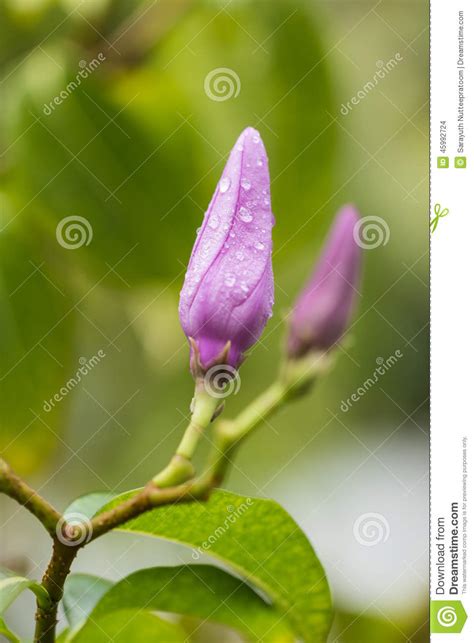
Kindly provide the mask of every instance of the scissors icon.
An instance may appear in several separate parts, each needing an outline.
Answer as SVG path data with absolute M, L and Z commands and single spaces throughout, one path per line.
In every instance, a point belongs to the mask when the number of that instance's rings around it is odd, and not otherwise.
M 433 233 L 436 229 L 440 218 L 442 218 L 448 215 L 449 214 L 449 210 L 447 208 L 441 209 L 441 206 L 438 202 L 434 207 L 434 212 L 435 216 L 431 219 L 430 223 L 431 233 Z

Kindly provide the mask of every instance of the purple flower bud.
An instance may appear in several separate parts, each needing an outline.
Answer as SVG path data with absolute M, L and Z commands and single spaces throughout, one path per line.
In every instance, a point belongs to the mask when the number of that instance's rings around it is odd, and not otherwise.
M 191 367 L 193 371 L 206 369 L 215 364 L 228 364 L 237 369 L 244 357 L 243 353 L 257 341 L 272 311 L 273 299 L 273 276 L 271 258 L 272 243 L 271 230 L 274 222 L 270 201 L 270 186 L 267 155 L 259 133 L 248 127 L 240 136 L 233 148 L 204 218 L 192 252 L 180 298 L 179 314 L 183 329 L 191 344 Z
M 328 350 L 339 340 L 349 323 L 360 278 L 361 250 L 355 239 L 354 228 L 359 219 L 358 213 L 354 206 L 347 205 L 340 210 L 332 227 L 322 254 L 308 283 L 297 300 L 291 317 L 287 349 L 291 358 L 300 357 L 312 350 Z

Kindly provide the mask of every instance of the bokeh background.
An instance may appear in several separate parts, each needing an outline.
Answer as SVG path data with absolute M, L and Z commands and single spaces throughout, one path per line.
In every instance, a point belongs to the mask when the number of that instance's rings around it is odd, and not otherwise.
M 235 414 L 275 375 L 285 329 L 284 318 L 313 264 L 335 212 L 345 202 L 355 202 L 363 215 L 382 218 L 381 235 L 365 252 L 364 278 L 354 322 L 341 347 L 335 367 L 311 395 L 286 409 L 262 428 L 239 454 L 227 488 L 240 493 L 276 498 L 304 528 L 328 572 L 337 611 L 331 639 L 340 643 L 427 641 L 428 455 L 428 36 L 428 1 L 262 1 L 1 0 L 0 7 L 1 112 L 0 203 L 0 448 L 3 456 L 59 507 L 88 490 L 123 491 L 140 485 L 166 463 L 184 428 L 193 386 L 188 370 L 188 350 L 177 317 L 178 296 L 194 237 L 233 142 L 247 124 L 259 128 L 270 158 L 273 206 L 277 222 L 274 230 L 276 294 L 275 315 L 241 369 L 241 392 L 227 400 L 226 413 Z M 190 560 L 186 549 L 116 533 L 84 550 L 74 568 L 117 579 L 137 567 Z M 0 563 L 39 577 L 49 557 L 49 541 L 32 519 L 7 499 L 1 498 Z M 57 225 L 70 215 L 87 219 L 87 243 L 75 249 L 57 239 Z M 404 356 L 346 413 L 340 406 L 371 375 L 378 364 L 398 351 Z M 44 406 L 86 360 L 101 351 L 106 357 L 51 411 Z M 345 116 L 340 110 L 396 53 L 401 61 Z M 27 637 L 34 603 L 25 595 L 7 613 L 11 625 Z M 53 110 L 46 107 L 95 59 L 101 62 Z M 227 88 L 206 90 L 205 80 L 218 68 L 233 70 Z M 225 640 L 205 625 L 200 632 L 201 641 Z M 365 519 L 376 523 L 361 535 L 359 528 Z

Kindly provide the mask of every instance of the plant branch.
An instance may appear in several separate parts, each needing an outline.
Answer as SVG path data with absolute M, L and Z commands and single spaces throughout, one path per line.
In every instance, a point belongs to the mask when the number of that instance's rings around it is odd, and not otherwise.
M 19 478 L 5 461 L 0 458 L 0 491 L 18 502 L 33 514 L 42 524 L 51 536 L 55 536 L 58 522 L 61 518 L 61 514 L 50 504 L 24 481 Z
M 130 520 L 156 507 L 183 502 L 190 502 L 207 498 L 213 487 L 213 480 L 209 478 L 199 478 L 187 483 L 165 488 L 158 488 L 152 480 L 140 491 L 135 495 L 113 508 L 100 514 L 93 518 L 88 526 L 90 538 L 76 544 L 75 539 L 77 535 L 73 524 L 68 530 L 67 525 L 63 525 L 61 541 L 55 535 L 54 540 L 52 557 L 42 580 L 43 587 L 48 591 L 51 602 L 48 607 L 40 606 L 37 602 L 36 619 L 35 643 L 54 643 L 58 605 L 63 595 L 64 585 L 72 564 L 79 550 L 88 543 L 116 528 Z
M 65 542 L 60 542 L 56 536 L 53 542 L 53 550 L 50 562 L 42 579 L 42 585 L 48 592 L 50 599 L 50 606 L 41 606 L 37 601 L 37 608 L 35 616 L 36 624 L 34 641 L 37 643 L 54 643 L 57 618 L 58 605 L 63 595 L 64 585 L 72 564 L 78 552 L 78 547 Z
M 214 432 L 214 447 L 209 466 L 205 473 L 195 478 L 191 460 L 201 435 L 211 422 L 221 402 L 209 396 L 201 387 L 197 387 L 192 416 L 179 447 L 168 465 L 141 490 L 123 502 L 93 517 L 88 527 L 90 537 L 83 542 L 75 543 L 74 527 L 63 531 L 72 541 L 58 540 L 54 534 L 53 554 L 42 583 L 51 596 L 51 606 L 46 608 L 38 606 L 36 616 L 37 624 L 35 636 L 36 643 L 54 643 L 58 604 L 61 599 L 65 581 L 77 552 L 85 545 L 134 518 L 158 507 L 171 504 L 206 500 L 212 492 L 222 481 L 230 465 L 234 451 L 250 433 L 264 422 L 288 401 L 307 392 L 318 374 L 322 373 L 327 364 L 321 360 L 321 356 L 312 356 L 308 362 L 287 363 L 279 378 L 249 405 L 233 420 L 219 422 Z
M 150 510 L 164 505 L 196 501 L 206 499 L 212 489 L 212 478 L 206 478 L 196 478 L 189 482 L 171 487 L 159 488 L 152 480 L 138 493 L 120 504 L 94 517 L 91 522 L 91 537 L 89 541 L 94 540 L 115 528 Z

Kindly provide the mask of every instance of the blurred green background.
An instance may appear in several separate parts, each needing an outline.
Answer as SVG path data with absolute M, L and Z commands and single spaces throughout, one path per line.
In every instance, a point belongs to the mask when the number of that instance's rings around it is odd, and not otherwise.
M 276 226 L 274 230 L 276 297 L 274 317 L 241 369 L 240 394 L 227 400 L 226 413 L 235 413 L 274 376 L 285 331 L 284 317 L 312 266 L 337 208 L 353 201 L 364 216 L 382 217 L 384 241 L 366 249 L 362 293 L 350 335 L 341 348 L 335 368 L 312 395 L 283 411 L 242 449 L 227 487 L 240 493 L 276 497 L 303 526 L 327 570 L 338 611 L 331 639 L 341 643 L 427 641 L 428 433 L 428 2 L 248 1 L 0 0 L 1 111 L 0 116 L 0 447 L 2 456 L 61 507 L 78 494 L 99 489 L 120 491 L 139 486 L 166 463 L 184 428 L 193 386 L 188 370 L 188 350 L 176 315 L 179 293 L 192 243 L 229 151 L 241 130 L 249 124 L 260 130 L 269 155 Z M 179 563 L 189 555 L 184 549 L 114 535 L 84 551 L 75 568 L 118 578 L 134 568 L 160 562 Z M 47 538 L 10 502 L 1 498 L 0 562 L 38 576 L 50 555 Z M 58 224 L 69 216 L 86 218 L 88 242 L 75 249 L 57 241 Z M 340 405 L 397 349 L 404 355 L 347 413 Z M 374 514 L 385 517 L 383 540 L 367 547 L 354 536 L 358 517 Z M 102 350 L 106 356 L 50 411 L 46 405 L 83 363 Z M 11 622 L 27 636 L 24 611 L 33 607 L 27 596 L 10 610 Z M 219 68 L 231 69 L 230 85 L 206 90 L 205 81 Z M 373 89 L 365 84 L 397 54 L 400 60 Z M 340 108 L 365 87 L 363 97 L 347 116 Z M 200 641 L 223 637 L 203 626 Z

